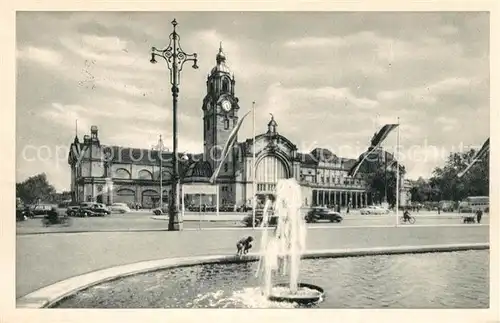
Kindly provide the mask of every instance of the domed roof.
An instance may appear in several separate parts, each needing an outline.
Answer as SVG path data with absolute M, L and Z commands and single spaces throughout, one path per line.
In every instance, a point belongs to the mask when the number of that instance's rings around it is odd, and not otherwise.
M 231 74 L 231 72 L 229 68 L 223 63 L 222 64 L 218 64 L 211 70 L 211 74 L 218 72 L 222 72 L 224 73 Z
M 192 163 L 191 165 L 190 165 L 186 173 L 187 178 L 188 177 L 201 177 L 210 178 L 212 175 L 212 170 L 209 162 L 207 161 L 201 161 L 203 160 Z
M 222 44 L 220 44 L 219 52 L 218 53 L 216 57 L 216 61 L 217 65 L 211 70 L 211 74 L 218 72 L 221 72 L 231 74 L 231 72 L 227 65 L 225 64 L 226 58 L 225 53 L 224 53 L 222 48 Z

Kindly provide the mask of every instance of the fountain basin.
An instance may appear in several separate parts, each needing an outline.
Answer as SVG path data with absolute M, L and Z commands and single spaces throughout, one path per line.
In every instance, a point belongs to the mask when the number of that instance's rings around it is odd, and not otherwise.
M 312 284 L 304 283 L 298 283 L 298 292 L 292 294 L 289 288 L 289 284 L 285 283 L 281 283 L 279 284 L 275 284 L 271 290 L 271 294 L 267 297 L 270 301 L 281 302 L 289 302 L 301 304 L 309 304 L 319 302 L 324 296 L 324 289 L 318 286 Z
M 69 295 L 58 302 L 53 303 L 48 307 L 63 308 L 274 308 L 278 309 L 293 308 L 429 308 L 489 308 L 489 252 L 484 249 L 441 253 L 388 255 L 355 257 L 318 258 L 305 260 L 302 265 L 301 279 L 310 281 L 324 289 L 325 296 L 320 302 L 305 304 L 271 301 L 262 292 L 259 279 L 255 276 L 256 262 L 207 263 L 203 265 L 183 267 L 149 272 L 105 282 Z M 280 283 L 289 280 L 285 277 L 276 277 Z

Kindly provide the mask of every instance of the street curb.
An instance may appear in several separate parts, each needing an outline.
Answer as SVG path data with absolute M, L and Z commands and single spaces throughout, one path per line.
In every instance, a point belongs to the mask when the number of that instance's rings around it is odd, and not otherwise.
M 487 224 L 432 224 L 400 224 L 398 226 L 385 224 L 377 225 L 365 225 L 343 226 L 330 226 L 326 225 L 320 226 L 312 226 L 308 227 L 308 230 L 324 229 L 355 229 L 378 228 L 400 228 L 405 229 L 429 227 L 487 227 L 491 225 Z M 111 230 L 99 230 L 65 231 L 43 232 L 30 232 L 20 233 L 16 232 L 16 236 L 42 235 L 53 234 L 67 234 L 90 233 L 126 233 L 157 232 L 168 232 L 168 228 L 163 228 L 159 229 L 133 229 L 127 230 L 123 229 Z M 206 228 L 186 228 L 181 231 L 223 231 L 246 230 L 262 230 L 266 229 L 270 230 L 275 227 L 270 227 L 264 228 L 258 227 L 254 228 L 250 227 L 210 227 Z
M 157 229 L 129 229 L 131 230 L 124 229 L 120 229 L 112 230 L 114 229 L 106 230 L 98 230 L 100 229 L 92 230 L 83 230 L 61 231 L 57 231 L 25 232 L 19 233 L 21 232 L 16 232 L 16 236 L 31 235 L 55 234 L 64 234 L 87 233 L 106 233 L 121 232 L 125 233 L 130 232 L 155 232 L 168 231 L 168 228 L 161 228 Z
M 148 272 L 174 268 L 208 264 L 219 263 L 227 264 L 233 263 L 257 261 L 259 258 L 259 253 L 252 253 L 240 258 L 234 255 L 220 255 L 193 257 L 171 258 L 141 262 L 104 269 L 73 277 L 45 287 L 35 291 L 17 299 L 16 304 L 17 308 L 31 309 L 48 308 L 55 305 L 62 300 L 80 291 L 99 284 L 125 277 Z M 352 257 L 382 255 L 392 255 L 412 253 L 423 253 L 446 252 L 473 250 L 485 250 L 489 249 L 489 243 L 468 243 L 466 244 L 430 245 L 416 246 L 407 246 L 368 248 L 346 249 L 328 249 L 307 251 L 303 256 L 302 259 L 325 258 Z

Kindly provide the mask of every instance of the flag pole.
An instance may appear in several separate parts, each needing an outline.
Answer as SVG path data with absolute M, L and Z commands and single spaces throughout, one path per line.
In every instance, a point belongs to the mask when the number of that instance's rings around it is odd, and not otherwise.
M 398 116 L 397 122 L 398 126 L 397 132 L 397 136 L 396 157 L 396 227 L 398 226 L 399 222 L 399 171 L 399 155 L 400 135 L 400 120 Z
M 255 229 L 256 205 L 256 175 L 255 150 L 256 152 L 255 145 L 255 140 L 256 136 L 255 129 L 255 116 L 256 118 L 255 109 L 255 101 L 252 102 L 253 124 L 253 138 L 252 149 L 253 153 L 252 166 L 252 216 L 252 228 Z

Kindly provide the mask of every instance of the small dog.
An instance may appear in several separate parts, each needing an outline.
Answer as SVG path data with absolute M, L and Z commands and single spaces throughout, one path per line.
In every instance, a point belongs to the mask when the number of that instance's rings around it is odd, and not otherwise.
M 252 246 L 251 242 L 253 241 L 253 237 L 252 236 L 248 236 L 239 240 L 236 245 L 237 249 L 237 255 L 240 256 L 244 254 L 247 254 L 248 252 L 252 247 Z

